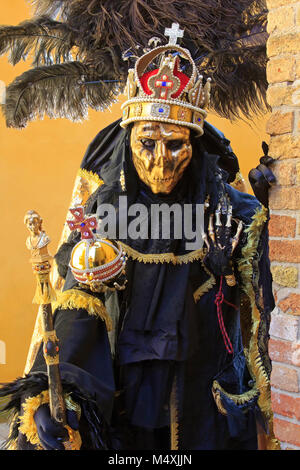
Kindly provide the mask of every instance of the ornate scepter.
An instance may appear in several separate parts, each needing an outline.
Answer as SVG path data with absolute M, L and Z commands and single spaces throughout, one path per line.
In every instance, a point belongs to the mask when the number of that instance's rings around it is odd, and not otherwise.
M 51 302 L 56 300 L 56 295 L 54 290 L 51 285 L 49 276 L 51 268 L 50 261 L 52 257 L 48 252 L 47 246 L 50 242 L 50 239 L 42 228 L 42 220 L 40 216 L 37 212 L 30 210 L 25 215 L 24 221 L 31 235 L 26 239 L 26 245 L 31 253 L 30 261 L 32 265 L 33 271 L 37 279 L 37 288 L 32 302 L 40 305 L 43 328 L 43 341 L 44 345 L 43 350 L 45 361 L 47 366 L 49 397 L 49 402 L 51 417 L 58 423 L 62 425 L 68 430 L 69 436 L 69 440 L 64 442 L 65 450 L 80 450 L 81 442 L 79 433 L 74 431 L 67 425 L 66 414 L 66 408 L 60 374 L 59 367 L 59 351 L 58 340 L 53 325 L 52 307 Z

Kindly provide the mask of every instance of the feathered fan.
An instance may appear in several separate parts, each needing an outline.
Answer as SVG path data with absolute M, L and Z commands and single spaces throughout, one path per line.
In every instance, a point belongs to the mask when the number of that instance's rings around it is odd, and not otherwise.
M 262 110 L 266 105 L 265 95 L 267 86 L 266 75 L 266 13 L 265 0 L 192 0 L 188 2 L 180 0 L 129 0 L 30 0 L 35 8 L 34 18 L 14 27 L 0 26 L 0 54 L 8 53 L 13 65 L 32 54 L 34 68 L 26 72 L 9 85 L 6 93 L 7 99 L 3 109 L 8 127 L 24 127 L 29 121 L 46 114 L 51 117 L 64 117 L 78 121 L 86 116 L 88 108 L 103 109 L 109 106 L 124 89 L 128 70 L 132 65 L 130 58 L 141 54 L 151 37 L 157 36 L 165 43 L 164 30 L 174 22 L 179 22 L 185 34 L 180 44 L 190 50 L 201 74 L 212 79 L 212 89 L 211 108 L 222 116 L 230 118 L 237 117 L 241 114 L 248 116 L 250 112 Z

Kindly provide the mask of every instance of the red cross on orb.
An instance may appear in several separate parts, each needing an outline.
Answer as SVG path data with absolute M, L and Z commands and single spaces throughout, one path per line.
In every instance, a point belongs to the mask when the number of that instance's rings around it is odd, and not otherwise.
M 167 75 L 163 75 L 160 80 L 156 80 L 155 83 L 155 87 L 157 88 L 161 88 L 160 93 L 160 98 L 164 99 L 167 98 L 168 92 L 169 90 L 173 88 L 174 84 L 175 83 L 171 80 L 168 80 L 168 76 Z
M 79 230 L 81 233 L 81 239 L 89 239 L 94 238 L 93 229 L 96 229 L 97 225 L 97 221 L 96 217 L 84 217 L 84 210 L 82 206 L 77 208 L 69 209 L 72 215 L 74 216 L 75 220 L 67 220 L 68 225 L 71 231 L 75 230 Z

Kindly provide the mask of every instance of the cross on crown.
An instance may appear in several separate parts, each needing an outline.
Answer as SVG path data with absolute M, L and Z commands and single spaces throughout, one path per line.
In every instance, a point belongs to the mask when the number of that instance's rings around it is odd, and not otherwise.
M 160 98 L 166 98 L 169 93 L 168 94 L 168 89 L 172 89 L 174 85 L 174 83 L 172 80 L 168 80 L 168 76 L 164 74 L 161 78 L 161 79 L 155 81 L 155 86 L 156 88 L 160 88 Z
M 75 220 L 67 220 L 68 225 L 71 231 L 78 230 L 81 232 L 81 239 L 90 239 L 94 238 L 94 234 L 93 234 L 92 230 L 97 228 L 97 221 L 96 217 L 84 217 L 84 211 L 83 207 L 76 207 L 78 208 L 69 209 Z
M 178 38 L 182 38 L 184 34 L 184 30 L 181 30 L 178 23 L 172 23 L 172 27 L 170 28 L 166 28 L 164 34 L 169 37 L 169 42 L 168 44 L 172 45 L 176 45 L 177 41 Z

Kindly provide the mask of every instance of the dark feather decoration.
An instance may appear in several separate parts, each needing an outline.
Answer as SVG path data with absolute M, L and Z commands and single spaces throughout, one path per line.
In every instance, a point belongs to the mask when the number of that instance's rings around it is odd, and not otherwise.
M 0 53 L 10 52 L 12 63 L 17 62 L 32 52 L 34 65 L 39 66 L 20 76 L 7 88 L 7 101 L 4 111 L 8 125 L 16 127 L 25 126 L 28 121 L 47 114 L 51 117 L 65 117 L 76 120 L 84 117 L 88 108 L 105 109 L 124 88 L 129 67 L 133 66 L 132 58 L 141 55 L 151 37 L 156 36 L 165 44 L 164 29 L 177 21 L 185 32 L 180 44 L 190 50 L 201 75 L 212 78 L 211 109 L 228 118 L 242 117 L 265 110 L 267 82 L 266 77 L 266 0 L 192 0 L 188 1 L 179 0 L 148 0 L 30 0 L 36 12 L 34 18 L 16 27 L 1 27 L 0 32 Z M 129 60 L 125 63 L 122 57 L 126 50 Z
M 87 115 L 88 107 L 98 110 L 102 110 L 116 101 L 119 91 L 119 83 L 112 80 L 99 80 L 99 75 L 93 75 L 93 69 L 79 62 L 72 62 L 63 64 L 33 68 L 18 77 L 7 89 L 7 95 L 5 107 L 6 122 L 8 127 L 24 128 L 27 122 L 39 118 L 43 118 L 45 114 L 52 118 L 64 117 L 74 121 L 83 120 Z
M 33 64 L 37 66 L 43 64 L 45 65 L 72 60 L 71 51 L 75 45 L 75 34 L 70 30 L 66 24 L 52 20 L 46 17 L 41 17 L 29 20 L 23 22 L 17 26 L 6 27 L 4 26 L 0 27 L 0 54 L 9 53 L 9 60 L 13 65 L 17 64 L 20 60 L 26 60 L 31 51 L 34 55 Z
M 46 14 L 50 17 L 56 17 L 60 11 L 63 5 L 66 3 L 65 0 L 29 0 L 29 4 L 30 2 L 34 7 L 35 11 L 35 15 L 38 16 Z
M 36 396 L 48 388 L 48 382 L 47 375 L 43 373 L 32 373 L 7 384 L 1 384 L 0 391 L 0 417 L 7 420 L 10 424 L 10 434 L 6 441 L 0 446 L 0 450 L 8 450 L 14 441 L 18 439 L 18 450 L 34 450 L 34 448 L 25 438 L 25 436 L 19 433 L 19 420 L 13 418 L 17 418 L 20 412 L 22 403 L 28 397 Z M 66 381 L 63 381 L 63 388 L 66 393 L 72 392 L 72 397 L 76 403 L 80 404 L 81 410 L 80 431 L 82 436 L 85 435 L 85 441 L 81 450 L 89 450 L 94 449 L 107 450 L 110 438 L 106 422 L 93 397 L 87 395 L 86 391 Z

